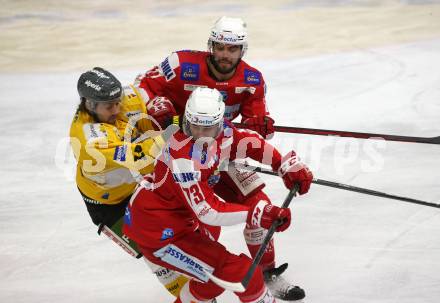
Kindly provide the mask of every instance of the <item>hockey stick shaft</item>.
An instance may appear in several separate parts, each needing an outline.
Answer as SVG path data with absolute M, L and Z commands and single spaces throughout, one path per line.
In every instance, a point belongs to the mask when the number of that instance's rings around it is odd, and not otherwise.
M 431 202 L 424 201 L 416 199 L 400 196 L 389 194 L 373 190 L 340 183 L 319 179 L 316 178 L 311 182 L 320 185 L 346 190 L 374 196 L 402 201 L 410 203 L 422 205 L 431 207 L 440 208 L 440 204 Z M 277 176 L 277 173 L 269 170 L 264 169 L 261 167 L 246 165 L 247 166 L 240 166 L 245 169 L 271 175 Z
M 281 223 L 278 221 L 273 222 L 266 235 L 255 257 L 251 266 L 241 282 L 245 290 L 246 289 L 256 269 L 259 264 L 268 244 L 270 241 L 276 229 Z M 282 208 L 287 208 L 293 198 L 296 194 L 299 188 L 299 184 L 296 183 L 292 189 L 289 192 L 282 205 Z
M 244 292 L 246 289 L 262 257 L 267 246 L 275 231 L 279 224 L 276 220 L 271 226 L 266 235 L 250 267 L 241 282 L 231 282 L 223 280 L 217 277 L 208 271 L 205 271 L 205 273 L 209 278 L 212 281 L 219 286 L 225 289 L 235 292 Z M 292 199 L 296 194 L 299 188 L 299 184 L 295 184 L 294 188 L 291 189 L 282 206 L 283 208 L 288 207 Z
M 377 139 L 381 140 L 402 142 L 415 143 L 436 144 L 440 144 L 440 136 L 434 137 L 419 137 L 407 136 L 391 135 L 383 134 L 367 133 L 359 132 L 343 131 L 322 129 L 306 128 L 295 127 L 281 126 L 274 126 L 276 132 L 292 133 L 313 135 L 330 136 L 348 137 L 362 139 Z M 248 128 L 245 124 L 239 123 L 234 123 L 235 126 L 239 128 Z

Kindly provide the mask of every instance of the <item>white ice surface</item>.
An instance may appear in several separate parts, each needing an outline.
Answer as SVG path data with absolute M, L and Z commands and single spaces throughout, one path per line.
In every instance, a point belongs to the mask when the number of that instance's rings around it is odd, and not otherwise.
M 0 155 L 1 172 L 0 207 L 0 302 L 172 302 L 172 298 L 163 288 L 140 260 L 133 259 L 109 241 L 97 235 L 72 178 L 73 160 L 66 139 L 77 100 L 76 86 L 79 73 L 0 74 Z M 304 288 L 308 294 L 306 302 L 321 303 L 395 302 L 399 303 L 438 302 L 440 295 L 440 212 L 436 209 L 314 185 L 307 196 L 295 199 L 292 204 L 293 216 L 292 228 L 276 237 L 277 261 L 290 263 L 286 277 Z M 440 136 L 440 39 L 416 43 L 283 61 L 251 62 L 262 71 L 268 84 L 268 99 L 270 110 L 278 125 L 297 126 L 420 136 Z M 316 177 L 440 203 L 440 146 L 436 145 L 365 141 L 301 135 L 278 135 L 272 142 L 284 151 L 295 148 L 312 167 Z M 234 252 L 246 251 L 244 241 L 236 239 L 243 226 L 223 229 L 222 242 Z M 280 179 L 263 176 L 267 183 L 266 190 L 275 204 L 281 204 L 286 192 Z M 125 83 L 130 82 L 138 70 L 114 70 L 115 74 Z M 238 302 L 230 292 L 220 296 L 219 302 Z

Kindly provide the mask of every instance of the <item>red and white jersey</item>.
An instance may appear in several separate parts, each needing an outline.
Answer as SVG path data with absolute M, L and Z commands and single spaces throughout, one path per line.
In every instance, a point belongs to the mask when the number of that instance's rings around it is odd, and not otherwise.
M 145 89 L 152 99 L 155 96 L 164 96 L 170 99 L 173 103 L 178 114 L 183 115 L 186 103 L 191 92 L 198 87 L 207 87 L 217 89 L 223 96 L 225 104 L 225 118 L 231 121 L 241 114 L 243 118 L 264 116 L 269 115 L 266 106 L 265 96 L 266 92 L 266 86 L 261 73 L 256 69 L 252 67 L 242 60 L 240 61 L 232 78 L 224 82 L 216 80 L 210 73 L 207 65 L 207 61 L 210 53 L 201 51 L 189 51 L 187 50 L 174 52 L 161 63 L 136 79 L 136 84 Z
M 224 226 L 245 223 L 248 215 L 249 206 L 222 201 L 214 194 L 213 187 L 220 180 L 220 170 L 227 167 L 227 162 L 235 159 L 248 157 L 277 169 L 281 162 L 281 154 L 256 133 L 248 130 L 238 130 L 229 122 L 225 120 L 223 132 L 214 142 L 202 144 L 197 143 L 180 131 L 173 136 L 168 142 L 157 162 L 154 171 L 154 191 L 140 187 L 134 194 L 126 212 L 124 232 L 131 239 L 143 246 L 153 248 L 162 246 L 188 232 L 193 232 L 197 227 L 199 221 L 205 224 L 213 226 Z

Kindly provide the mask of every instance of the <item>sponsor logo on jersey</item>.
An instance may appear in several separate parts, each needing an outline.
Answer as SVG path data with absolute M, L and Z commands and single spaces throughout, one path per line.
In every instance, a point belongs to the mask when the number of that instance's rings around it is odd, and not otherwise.
M 209 86 L 203 85 L 198 85 L 188 84 L 184 84 L 184 90 L 187 91 L 193 91 L 197 88 L 199 87 L 203 88 L 207 88 Z
M 181 68 L 180 77 L 182 80 L 191 81 L 195 81 L 199 80 L 199 74 L 200 67 L 199 69 L 199 64 L 185 63 L 185 62 L 181 64 Z
M 159 269 L 154 272 L 156 276 L 161 282 L 162 284 L 166 285 L 168 291 L 172 292 L 170 291 L 176 290 L 180 287 L 178 283 L 174 283 L 178 275 L 176 272 L 163 267 L 159 267 Z
M 236 87 L 235 89 L 235 93 L 238 94 L 240 94 L 244 92 L 248 92 L 252 94 L 254 94 L 256 90 L 256 88 L 254 87 Z
M 124 220 L 124 224 L 131 226 L 131 213 L 129 208 L 128 205 L 125 209 Z
M 96 200 L 91 199 L 83 195 L 82 196 L 84 201 L 88 203 L 94 204 L 98 204 L 98 205 L 102 204 L 102 203 Z
M 123 145 L 121 146 L 117 146 L 114 153 L 113 160 L 117 161 L 121 161 L 122 162 L 126 161 L 126 159 L 127 145 Z
M 96 128 L 96 124 L 92 124 L 91 126 L 90 124 L 90 131 L 91 137 L 99 137 L 99 134 L 98 134 L 100 130 Z
M 167 228 L 163 230 L 161 240 L 162 241 L 169 239 L 173 237 L 174 237 L 174 233 L 173 229 L 169 228 Z
M 244 79 L 246 84 L 259 85 L 261 80 L 261 76 L 259 72 L 254 71 L 246 69 L 244 71 Z
M 126 112 L 126 114 L 125 114 L 127 118 L 129 118 L 140 114 L 141 113 L 140 109 L 139 111 L 134 111 Z
M 200 180 L 200 175 L 202 174 L 198 171 L 196 171 L 194 172 L 175 173 L 172 174 L 174 181 L 180 183 L 194 182 Z
M 85 135 L 87 141 L 98 138 L 103 138 L 107 137 L 107 135 L 105 131 L 101 130 L 101 124 L 99 123 L 87 123 L 83 125 L 84 136 Z
M 161 269 L 154 272 L 157 277 L 161 277 L 170 273 L 171 271 L 169 269 L 162 267 L 161 268 Z
M 207 153 L 206 149 L 202 147 L 202 148 L 197 145 L 193 144 L 190 150 L 190 154 L 189 154 L 192 160 L 196 160 L 202 164 L 206 164 L 205 163 L 207 159 Z
M 208 178 L 208 182 L 207 180 L 209 186 L 212 187 L 213 187 L 218 183 L 220 179 L 220 175 L 218 170 L 215 170 L 213 175 L 212 175 Z
M 194 276 L 203 282 L 207 282 L 209 279 L 205 272 L 213 273 L 214 268 L 205 263 L 197 258 L 184 251 L 175 245 L 170 244 L 153 253 L 154 255 L 159 258 L 163 261 L 176 267 Z
M 198 212 L 197 217 L 199 218 L 209 214 L 212 209 L 210 206 L 204 205 L 202 209 Z
M 161 68 L 166 80 L 169 81 L 173 79 L 176 75 L 173 69 L 171 67 L 168 58 L 166 58 L 160 65 Z
M 223 98 L 223 102 L 227 102 L 226 101 L 228 97 L 228 95 L 226 91 L 219 91 L 221 94 Z
M 268 231 L 262 228 L 258 228 L 256 229 L 245 229 L 244 234 L 245 240 L 247 244 L 255 245 L 259 245 L 262 244 L 264 238 Z

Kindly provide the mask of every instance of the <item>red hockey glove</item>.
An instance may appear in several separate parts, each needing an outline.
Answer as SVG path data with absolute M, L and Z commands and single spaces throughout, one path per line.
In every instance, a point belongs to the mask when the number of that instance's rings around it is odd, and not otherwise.
M 277 232 L 281 232 L 285 230 L 290 226 L 291 220 L 291 213 L 290 209 L 286 208 L 282 208 L 272 205 L 265 201 L 259 200 L 250 210 L 247 218 L 247 222 L 250 226 L 257 227 L 261 227 L 267 229 L 269 229 L 274 221 L 279 220 L 282 222 L 276 229 Z
M 254 117 L 244 118 L 241 122 L 246 125 L 248 129 L 253 130 L 257 132 L 266 139 L 268 139 L 272 138 L 275 130 L 274 127 L 274 121 L 271 117 L 267 116 L 262 116 L 258 117 Z
M 282 177 L 285 185 L 288 189 L 292 188 L 296 182 L 300 183 L 300 187 L 299 192 L 300 195 L 307 193 L 313 180 L 313 174 L 305 164 L 301 162 L 293 150 L 286 155 L 282 158 L 281 164 L 278 170 L 278 174 Z
M 176 111 L 171 101 L 165 97 L 160 97 L 158 96 L 151 100 L 147 104 L 147 112 L 151 117 L 155 119 L 160 126 L 164 129 L 171 124 L 172 124 L 173 118 L 176 114 Z

